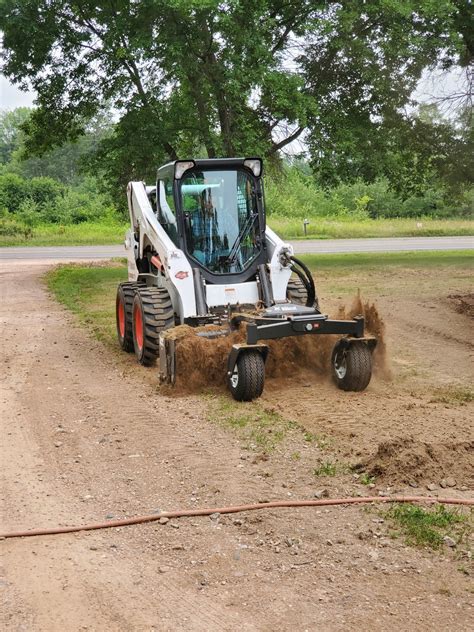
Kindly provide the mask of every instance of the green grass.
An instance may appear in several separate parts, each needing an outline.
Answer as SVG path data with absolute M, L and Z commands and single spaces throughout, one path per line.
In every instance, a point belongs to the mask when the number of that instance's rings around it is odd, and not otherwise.
M 303 434 L 303 438 L 305 442 L 311 443 L 315 443 L 319 448 L 319 449 L 323 450 L 329 447 L 331 442 L 327 436 L 323 435 L 318 435 L 309 431 L 304 430 Z
M 430 403 L 442 403 L 450 405 L 464 405 L 467 403 L 474 401 L 474 390 L 466 387 L 459 387 L 453 386 L 451 387 L 445 387 L 437 389 L 430 401 Z
M 454 539 L 458 544 L 466 541 L 471 528 L 470 517 L 457 511 L 447 510 L 444 505 L 439 505 L 433 509 L 426 509 L 413 505 L 405 504 L 392 506 L 384 515 L 391 520 L 396 529 L 395 535 L 403 535 L 408 544 L 435 549 L 439 549 L 444 544 L 443 537 L 448 536 Z
M 58 300 L 79 317 L 80 322 L 90 328 L 98 339 L 114 346 L 116 341 L 115 322 L 115 296 L 118 283 L 127 279 L 127 267 L 121 262 L 110 262 L 105 265 L 84 266 L 84 264 L 59 266 L 47 273 L 46 280 L 48 286 Z
M 222 426 L 234 430 L 245 444 L 247 448 L 267 453 L 272 452 L 278 444 L 282 442 L 289 431 L 297 427 L 295 423 L 285 419 L 275 411 L 264 408 L 259 402 L 244 403 L 237 403 L 227 397 L 219 395 L 208 395 L 208 416 L 209 420 Z
M 376 483 L 375 482 L 375 476 L 371 476 L 365 472 L 360 475 L 358 482 L 364 485 L 368 485 Z
M 5 246 L 56 246 L 79 245 L 111 245 L 123 243 L 128 224 L 116 223 L 112 224 L 84 222 L 80 224 L 60 226 L 51 224 L 46 224 L 33 228 L 33 235 L 27 239 L 18 235 L 12 236 L 0 235 L 0 247 Z
M 315 217 L 309 217 L 310 223 L 307 227 L 307 239 L 390 237 L 419 236 L 439 236 L 474 235 L 474 220 L 468 219 L 383 219 L 369 220 L 333 219 Z M 305 239 L 302 219 L 270 215 L 267 220 L 271 228 L 284 239 Z
M 421 220 L 422 227 L 417 229 L 417 221 L 405 219 L 355 220 L 327 219 L 314 217 L 308 227 L 308 239 L 373 237 L 474 235 L 474 221 L 455 219 L 437 220 L 431 219 Z M 34 228 L 32 236 L 28 238 L 18 235 L 8 236 L 0 235 L 0 246 L 36 246 L 99 245 L 118 244 L 122 242 L 126 231 L 129 227 L 128 223 L 97 223 L 85 222 L 80 224 L 62 226 L 50 224 L 44 224 Z M 303 239 L 304 235 L 301 220 L 276 216 L 269 216 L 268 224 L 284 239 Z
M 314 269 L 331 268 L 343 268 L 349 270 L 355 267 L 380 269 L 386 266 L 393 266 L 411 268 L 423 267 L 456 266 L 465 266 L 474 265 L 474 250 L 451 250 L 449 251 L 416 251 L 385 253 L 360 253 L 338 254 L 314 254 L 300 255 L 301 259 L 310 267 Z
M 339 469 L 336 463 L 328 461 L 323 463 L 318 467 L 313 469 L 314 476 L 319 477 L 332 477 L 337 475 Z

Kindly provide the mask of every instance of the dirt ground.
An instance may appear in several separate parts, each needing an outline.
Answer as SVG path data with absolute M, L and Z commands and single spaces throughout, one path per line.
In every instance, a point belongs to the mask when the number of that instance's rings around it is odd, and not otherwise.
M 460 402 L 456 394 L 472 383 L 472 321 L 453 296 L 467 296 L 468 274 L 419 271 L 363 281 L 372 288 L 385 321 L 390 377 L 379 371 L 366 392 L 358 394 L 339 392 L 325 379 L 289 366 L 287 376 L 267 380 L 262 406 L 295 420 L 324 441 L 304 441 L 301 430 L 293 430 L 271 455 L 262 458 L 228 429 L 209 420 L 206 400 L 196 395 L 178 396 L 159 394 L 154 371 L 135 366 L 131 358 L 112 353 L 78 326 L 72 316 L 50 298 L 40 278 L 48 266 L 30 262 L 0 269 L 1 329 L 0 417 L 2 422 L 1 530 L 75 524 L 194 506 L 212 506 L 326 494 L 332 497 L 402 493 L 473 497 L 473 404 Z M 458 630 L 474 628 L 474 595 L 465 552 L 447 547 L 438 552 L 406 546 L 402 538 L 392 538 L 389 523 L 378 510 L 344 506 L 325 509 L 273 510 L 249 514 L 180 520 L 110 530 L 0 542 L 1 557 L 2 629 L 10 631 L 295 630 Z M 360 461 L 367 472 L 378 475 L 370 489 L 346 469 L 330 477 L 314 477 L 313 468 L 328 458 L 352 465 Z M 334 309 L 348 294 L 350 275 L 335 282 L 320 278 L 323 304 Z M 455 478 L 454 487 L 439 487 L 441 479 Z

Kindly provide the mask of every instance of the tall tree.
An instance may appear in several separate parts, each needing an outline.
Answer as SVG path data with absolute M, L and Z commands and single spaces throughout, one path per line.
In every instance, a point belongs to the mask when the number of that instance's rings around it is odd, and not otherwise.
M 361 173 L 369 167 L 368 157 L 382 150 L 376 127 L 381 120 L 397 117 L 422 69 L 438 59 L 472 61 L 472 32 L 465 27 L 470 15 L 461 17 L 462 0 L 353 0 L 346 2 L 331 0 L 111 0 L 104 2 L 57 0 L 4 0 L 0 8 L 0 27 L 4 32 L 4 73 L 21 84 L 30 83 L 38 95 L 38 107 L 26 126 L 28 150 L 38 153 L 81 134 L 88 119 L 106 104 L 112 106 L 118 118 L 114 135 L 101 146 L 110 178 L 124 180 L 148 175 L 161 160 L 194 153 L 215 156 L 259 153 L 271 158 L 306 134 L 316 169 L 333 177 L 353 168 L 355 156 L 359 156 Z
M 29 117 L 31 113 L 31 109 L 26 107 L 20 107 L 10 111 L 7 110 L 0 112 L 0 164 L 6 164 L 11 159 L 12 153 L 20 147 L 22 140 L 22 135 L 21 126 Z

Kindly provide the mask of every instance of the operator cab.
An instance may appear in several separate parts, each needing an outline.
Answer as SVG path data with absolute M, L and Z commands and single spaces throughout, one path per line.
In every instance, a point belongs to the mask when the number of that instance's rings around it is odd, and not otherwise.
M 156 191 L 158 219 L 173 242 L 185 253 L 193 268 L 198 267 L 206 280 L 211 283 L 242 282 L 255 278 L 258 265 L 266 261 L 265 244 L 265 223 L 261 177 L 262 165 L 260 158 L 246 159 L 210 159 L 182 161 L 167 164 L 158 170 Z

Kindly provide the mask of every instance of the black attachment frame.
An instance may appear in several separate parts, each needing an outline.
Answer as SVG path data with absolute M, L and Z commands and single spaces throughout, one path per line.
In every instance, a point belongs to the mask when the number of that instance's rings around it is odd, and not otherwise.
M 256 345 L 259 340 L 266 340 L 277 339 L 290 336 L 331 334 L 348 336 L 359 339 L 364 338 L 364 332 L 365 322 L 363 316 L 357 316 L 350 320 L 333 320 L 322 314 L 316 314 L 308 316 L 289 316 L 283 319 L 253 318 L 239 315 L 239 321 L 247 321 L 247 344 Z

